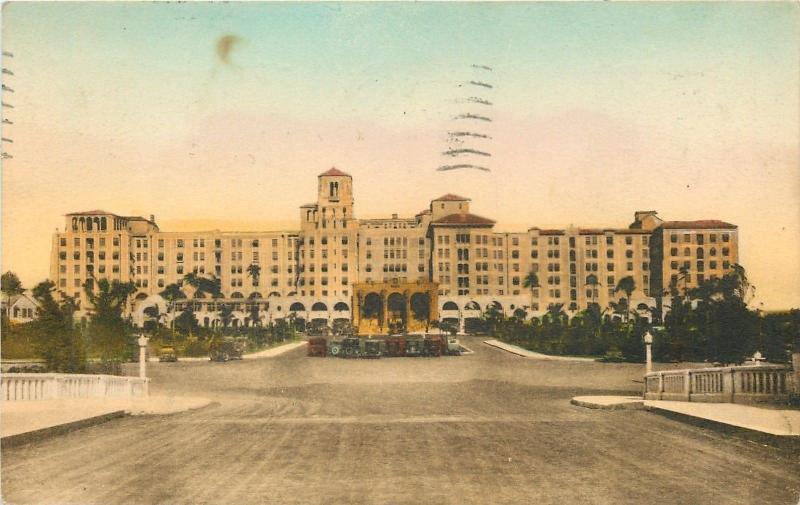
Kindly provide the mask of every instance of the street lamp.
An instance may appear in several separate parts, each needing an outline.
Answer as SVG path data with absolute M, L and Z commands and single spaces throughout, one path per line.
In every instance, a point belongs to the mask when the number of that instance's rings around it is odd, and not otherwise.
M 646 348 L 646 373 L 652 372 L 652 353 L 651 349 L 653 341 L 653 336 L 648 330 L 643 337 Z
M 146 349 L 149 339 L 148 337 L 143 334 L 141 334 L 138 339 L 139 351 L 139 377 L 145 380 L 146 376 Z

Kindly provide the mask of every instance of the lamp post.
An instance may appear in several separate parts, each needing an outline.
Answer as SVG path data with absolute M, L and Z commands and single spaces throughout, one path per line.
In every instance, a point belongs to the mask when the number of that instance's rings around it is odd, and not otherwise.
M 643 337 L 646 348 L 646 373 L 652 372 L 652 352 L 651 347 L 652 349 L 653 336 L 648 330 Z
M 150 339 L 143 334 L 141 334 L 138 339 L 139 351 L 139 377 L 145 380 L 146 376 L 146 348 L 149 340 Z

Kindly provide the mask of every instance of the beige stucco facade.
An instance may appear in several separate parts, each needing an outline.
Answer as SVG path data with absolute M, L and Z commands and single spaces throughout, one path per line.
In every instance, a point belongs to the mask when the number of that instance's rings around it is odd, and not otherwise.
M 450 194 L 432 200 L 426 209 L 414 216 L 358 220 L 355 215 L 353 177 L 334 168 L 318 176 L 316 202 L 300 206 L 300 225 L 298 230 L 254 232 L 209 231 L 187 232 L 162 232 L 153 218 L 120 216 L 100 210 L 67 214 L 65 230 L 52 236 L 51 277 L 59 290 L 87 304 L 82 286 L 94 277 L 133 281 L 137 288 L 133 311 L 135 320 L 141 323 L 143 307 L 164 304 L 158 295 L 168 284 L 181 282 L 187 273 L 220 278 L 224 300 L 237 304 L 236 324 L 249 324 L 248 304 L 259 303 L 261 322 L 293 314 L 306 320 L 351 318 L 355 283 L 429 283 L 436 286 L 438 317 L 445 318 L 477 317 L 489 303 L 496 303 L 508 314 L 541 315 L 551 304 L 562 304 L 567 311 L 581 310 L 593 301 L 604 307 L 624 296 L 613 289 L 622 277 L 632 276 L 635 284 L 631 307 L 653 307 L 680 267 L 688 264 L 689 275 L 680 277 L 691 288 L 701 279 L 721 275 L 739 260 L 737 226 L 719 221 L 662 221 L 654 211 L 638 211 L 629 227 L 544 229 L 533 227 L 524 232 L 495 232 L 495 221 L 470 213 L 470 199 Z M 212 325 L 219 321 L 212 301 L 196 300 L 199 324 Z M 537 274 L 540 287 L 529 290 L 523 285 L 529 272 Z M 587 284 L 590 275 L 597 279 L 597 284 Z M 253 265 L 260 275 L 252 276 Z

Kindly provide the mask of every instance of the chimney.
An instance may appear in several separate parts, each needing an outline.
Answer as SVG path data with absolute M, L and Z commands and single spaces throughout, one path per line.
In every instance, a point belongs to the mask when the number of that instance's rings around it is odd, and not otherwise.
M 398 215 L 397 213 L 393 213 L 392 215 L 392 219 L 398 219 Z
M 154 214 L 151 214 L 150 216 L 150 220 L 151 222 L 155 222 L 155 219 Z

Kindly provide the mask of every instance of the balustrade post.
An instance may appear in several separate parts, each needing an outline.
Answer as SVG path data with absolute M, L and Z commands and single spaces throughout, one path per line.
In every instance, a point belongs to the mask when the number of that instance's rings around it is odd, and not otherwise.
M 733 403 L 734 399 L 734 394 L 735 388 L 734 384 L 735 380 L 735 373 L 733 368 L 729 368 L 727 371 L 723 372 L 722 379 L 722 392 L 723 398 L 725 402 Z
M 692 380 L 692 375 L 690 370 L 685 370 L 683 373 L 684 381 L 683 379 L 684 387 L 683 395 L 685 401 L 691 401 L 692 385 L 691 378 Z
M 793 372 L 791 376 L 792 378 L 792 390 L 794 394 L 800 396 L 800 351 L 792 353 L 792 364 Z
M 664 376 L 663 372 L 658 372 L 658 394 L 657 398 L 658 400 L 662 400 L 665 386 L 664 383 Z

